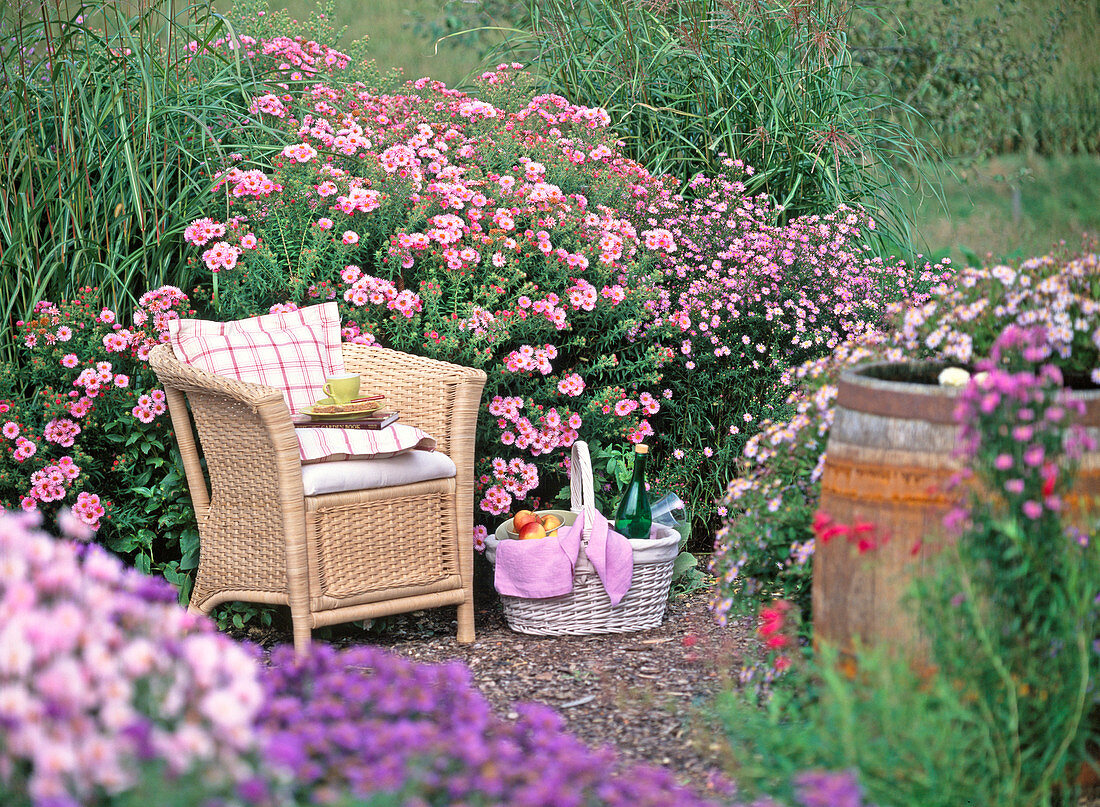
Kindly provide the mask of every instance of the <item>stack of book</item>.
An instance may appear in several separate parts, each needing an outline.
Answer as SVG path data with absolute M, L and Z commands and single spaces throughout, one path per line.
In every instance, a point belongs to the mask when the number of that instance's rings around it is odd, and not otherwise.
M 292 419 L 296 428 L 326 428 L 365 429 L 376 430 L 388 427 L 399 420 L 399 413 L 395 410 L 377 410 L 369 414 L 363 415 L 349 415 L 347 419 L 328 416 L 323 419 L 312 418 L 307 415 L 293 415 Z

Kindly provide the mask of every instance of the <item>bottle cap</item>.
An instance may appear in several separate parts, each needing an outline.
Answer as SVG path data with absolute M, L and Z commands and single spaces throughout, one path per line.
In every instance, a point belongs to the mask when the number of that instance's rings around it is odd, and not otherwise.
M 648 446 L 644 444 L 635 444 L 635 453 L 642 454 L 647 454 L 649 450 Z

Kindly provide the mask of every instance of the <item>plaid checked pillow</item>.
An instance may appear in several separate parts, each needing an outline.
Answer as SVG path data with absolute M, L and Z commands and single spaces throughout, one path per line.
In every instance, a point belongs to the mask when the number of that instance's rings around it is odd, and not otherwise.
M 299 444 L 302 465 L 313 463 L 365 459 L 384 459 L 413 449 L 431 451 L 435 450 L 436 440 L 416 427 L 405 424 L 394 424 L 383 429 L 373 430 L 335 428 L 331 427 L 313 428 L 299 426 L 295 429 Z
M 339 312 L 334 301 L 289 312 L 280 312 L 226 323 L 192 319 L 173 320 L 169 324 L 170 343 L 178 360 L 205 371 L 239 380 L 279 388 L 283 393 L 292 414 L 316 402 L 323 394 L 321 389 L 326 377 L 344 373 Z

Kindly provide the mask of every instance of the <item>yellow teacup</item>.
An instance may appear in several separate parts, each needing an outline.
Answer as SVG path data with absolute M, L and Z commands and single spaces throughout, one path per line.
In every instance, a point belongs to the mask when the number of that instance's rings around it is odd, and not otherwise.
M 322 390 L 338 404 L 346 404 L 359 395 L 360 387 L 360 376 L 355 373 L 335 376 L 327 377 Z

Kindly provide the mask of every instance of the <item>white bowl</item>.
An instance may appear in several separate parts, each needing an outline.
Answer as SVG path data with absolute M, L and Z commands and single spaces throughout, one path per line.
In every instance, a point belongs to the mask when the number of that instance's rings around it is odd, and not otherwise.
M 571 511 L 551 509 L 553 510 L 540 510 L 534 511 L 539 517 L 551 514 L 556 515 L 562 522 L 562 527 L 572 525 L 577 518 L 578 514 Z M 512 539 L 518 539 L 518 534 L 513 528 L 513 519 L 510 518 L 501 525 L 506 537 Z

